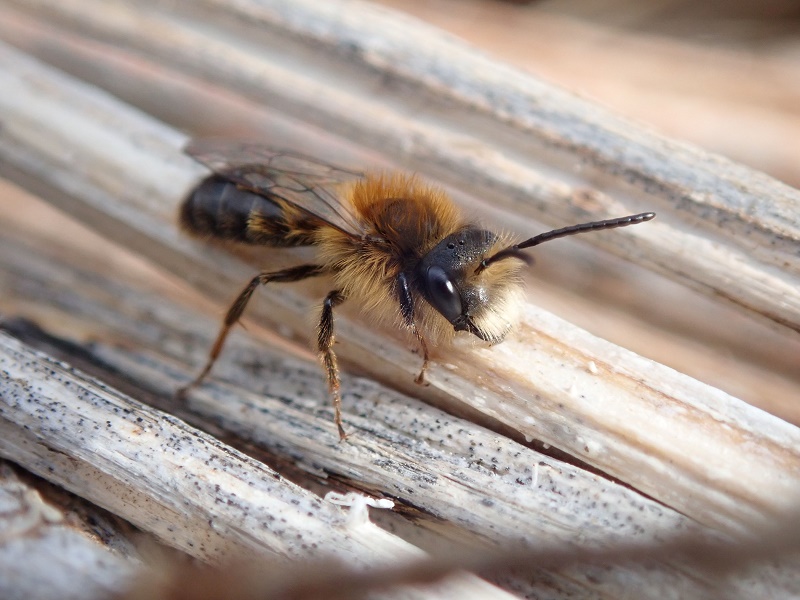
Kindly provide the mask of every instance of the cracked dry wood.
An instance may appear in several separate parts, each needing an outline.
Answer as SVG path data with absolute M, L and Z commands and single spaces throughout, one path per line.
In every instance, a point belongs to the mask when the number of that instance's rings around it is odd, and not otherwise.
M 764 175 L 692 147 L 647 133 L 583 100 L 549 86 L 524 73 L 490 59 L 449 36 L 385 8 L 359 2 L 338 3 L 208 0 L 193 3 L 190 11 L 163 0 L 136 3 L 101 0 L 7 0 L 3 3 L 95 40 L 106 41 L 230 89 L 297 118 L 381 152 L 514 212 L 554 226 L 608 215 L 667 209 L 680 228 L 655 223 L 647 232 L 632 231 L 621 237 L 600 236 L 590 242 L 736 305 L 800 332 L 800 264 L 796 252 L 800 231 L 796 208 L 800 193 Z M 751 283 L 745 287 L 729 276 L 732 268 Z M 383 86 L 389 93 L 369 94 Z
M 125 587 L 135 574 L 140 562 L 126 535 L 109 516 L 93 506 L 78 500 L 30 476 L 20 477 L 17 470 L 5 461 L 0 459 L 0 598 L 35 598 L 39 600 L 101 600 Z M 47 577 L 42 576 L 42 565 L 47 565 Z
M 193 15 L 177 15 L 110 2 L 77 20 L 69 16 L 89 5 L 79 2 L 50 11 L 45 4 L 31 4 L 24 14 L 10 6 L 0 24 L 0 36 L 178 128 L 214 135 L 237 133 L 312 151 L 316 155 L 360 167 L 377 162 L 364 148 L 376 147 L 397 164 L 416 167 L 468 192 L 458 198 L 469 210 L 500 227 L 527 237 L 542 228 L 530 216 L 556 225 L 659 207 L 659 218 L 633 239 L 631 231 L 585 236 L 540 248 L 530 276 L 537 303 L 604 337 L 724 390 L 795 424 L 800 422 L 795 390 L 800 383 L 800 335 L 758 316 L 762 311 L 743 310 L 744 298 L 768 289 L 766 302 L 781 304 L 788 297 L 777 290 L 798 288 L 796 280 L 782 262 L 797 242 L 796 194 L 783 185 L 699 151 L 651 135 L 519 73 L 499 88 L 481 57 L 453 41 L 437 40 L 433 30 L 403 19 L 390 28 L 392 34 L 377 43 L 366 26 L 359 37 L 354 22 L 382 24 L 393 14 L 351 1 L 345 25 L 323 7 L 317 14 L 302 3 L 274 4 L 274 14 L 244 1 L 228 7 L 228 17 L 202 9 L 214 3 L 196 3 Z M 599 134 L 584 141 L 590 155 L 603 154 L 603 138 L 620 148 L 639 148 L 639 180 L 669 180 L 686 190 L 690 200 L 658 195 L 659 186 L 638 190 L 612 175 L 630 156 L 602 168 L 589 168 L 583 151 L 556 151 L 558 140 L 579 137 L 589 131 Z M 516 120 L 511 124 L 486 101 L 479 125 L 469 102 L 458 94 L 471 85 L 476 95 L 512 91 L 537 125 L 529 130 Z M 644 261 L 667 254 L 672 276 L 713 294 L 708 297 L 642 268 L 595 251 L 592 244 Z M 357 147 L 314 128 L 309 120 L 363 142 Z M 710 217 L 701 202 L 707 198 L 727 207 L 718 221 Z M 394 127 L 360 109 L 365 105 L 392 115 Z M 504 176 L 510 167 L 514 177 L 486 186 L 478 182 Z M 662 238 L 653 227 L 669 219 L 673 225 Z M 280 77 L 290 56 L 297 57 L 286 80 Z M 271 34 L 247 37 L 254 23 Z M 741 224 L 742 208 L 760 234 Z M 419 60 L 396 65 L 412 48 Z M 763 262 L 755 272 L 741 254 Z M 362 47 L 371 48 L 364 56 L 342 50 Z M 445 69 L 434 47 L 449 55 Z M 692 167 L 705 174 L 701 186 Z M 440 98 L 448 96 L 450 104 L 442 110 Z M 424 32 L 433 48 L 419 41 Z M 495 65 L 497 73 L 508 73 L 505 66 Z M 450 87 L 438 79 L 451 75 Z M 251 10 L 251 17 L 230 19 Z M 732 302 L 718 302 L 732 293 Z
M 419 358 L 408 352 L 407 340 L 365 328 L 345 314 L 336 321 L 342 359 L 399 388 L 456 412 L 485 415 L 529 438 L 537 439 L 571 454 L 697 520 L 730 531 L 743 530 L 780 515 L 795 502 L 800 486 L 796 473 L 800 435 L 797 428 L 749 406 L 724 393 L 598 339 L 529 304 L 517 335 L 492 349 L 457 348 L 435 355 L 429 386 L 419 390 L 412 382 Z M 179 152 L 185 137 L 123 104 L 7 49 L 2 55 L 4 96 L 0 102 L 7 118 L 0 136 L 4 172 L 129 248 L 189 280 L 195 287 L 217 299 L 226 298 L 252 275 L 252 268 L 226 253 L 209 249 L 179 236 L 172 219 L 179 201 L 203 170 Z M 277 286 L 263 290 L 266 301 L 255 304 L 249 314 L 295 339 L 308 340 L 309 297 L 292 288 Z M 675 446 L 675 432 L 680 432 L 680 446 Z
M 340 561 L 357 567 L 407 561 L 421 556 L 421 551 L 368 522 L 351 524 L 344 510 L 291 483 L 270 468 L 169 415 L 142 404 L 107 387 L 67 365 L 31 349 L 4 333 L 0 333 L 0 370 L 4 379 L 0 416 L 0 450 L 5 457 L 147 530 L 169 545 L 202 559 L 252 556 L 253 552 L 298 558 L 334 554 Z M 455 575 L 433 592 L 420 591 L 411 597 L 509 597 L 472 575 Z
M 258 338 L 234 334 L 225 360 L 213 379 L 191 396 L 187 406 L 161 400 L 176 416 L 198 426 L 220 428 L 295 463 L 295 477 L 310 482 L 332 478 L 369 493 L 386 494 L 400 502 L 405 514 L 413 515 L 418 531 L 413 534 L 442 553 L 456 542 L 545 544 L 553 543 L 579 548 L 594 544 L 613 548 L 616 541 L 645 540 L 660 546 L 678 535 L 714 535 L 673 511 L 626 488 L 522 446 L 510 440 L 363 379 L 343 378 L 346 423 L 352 437 L 341 445 L 333 427 L 323 378 L 316 364 L 265 346 Z M 44 344 L 49 351 L 79 361 L 108 381 L 135 381 L 148 397 L 168 398 L 189 375 L 215 334 L 216 320 L 175 305 L 163 285 L 153 289 L 153 279 L 138 274 L 119 279 L 120 251 L 80 229 L 59 223 L 37 233 L 42 223 L 17 217 L 0 227 L 0 284 L 14 300 L 6 300 L 0 307 L 12 314 L 24 313 L 69 338 L 94 340 L 78 355 L 74 349 Z M 677 561 L 664 561 L 656 568 L 619 567 L 565 568 L 555 573 L 532 570 L 533 581 L 507 576 L 501 583 L 539 598 L 620 596 L 630 589 L 646 589 L 642 597 L 661 598 L 666 590 L 684 597 L 704 596 L 718 583 L 713 577 Z M 216 511 L 218 493 L 203 492 L 216 478 L 194 460 L 191 439 L 182 438 L 179 450 L 163 435 L 146 443 L 153 459 L 126 463 L 122 471 L 132 486 L 166 470 L 162 485 L 170 485 L 168 472 L 180 462 L 182 480 L 209 480 L 195 501 L 210 507 L 192 506 L 192 512 Z M 84 454 L 75 459 L 96 468 L 106 463 L 105 454 L 141 456 L 141 435 L 126 435 L 113 411 L 112 433 L 108 434 L 107 409 L 96 413 L 104 434 L 102 455 Z M 755 590 L 773 590 L 792 584 L 788 569 L 772 568 L 728 581 L 726 590 L 746 598 Z M 141 514 L 138 501 L 108 507 L 172 544 L 183 548 L 173 517 L 168 534 L 163 531 L 163 519 L 151 511 Z M 95 486 L 108 487 L 107 481 L 57 479 L 58 483 L 103 504 L 108 500 Z M 66 449 L 75 444 L 71 427 L 46 431 L 47 443 Z M 2 452 L 38 471 L 42 469 L 6 442 Z M 29 411 L 0 411 L 30 431 Z M 19 344 L 5 338 L 6 352 L 0 367 L 7 370 L 12 357 Z M 408 536 L 409 525 L 381 515 L 376 518 Z M 69 408 L 91 421 L 92 407 L 82 402 Z M 46 415 L 61 422 L 69 422 L 54 405 L 48 401 Z M 201 525 L 177 529 L 196 543 Z M 36 333 L 9 323 L 22 336 L 42 344 Z M 84 385 L 85 377 L 75 377 L 67 388 L 73 393 Z M 338 548 L 338 540 L 325 538 L 320 550 Z M 79 236 L 82 245 L 60 245 Z M 307 526 L 325 516 L 309 514 Z M 51 362 L 45 362 L 41 378 L 47 378 Z M 9 389 L 11 405 L 17 390 Z
M 636 133 L 628 125 L 516 74 L 498 83 L 496 65 L 424 30 L 401 46 L 383 46 L 368 35 L 356 43 L 362 55 L 305 56 L 318 69 L 342 59 L 337 95 L 324 77 L 288 72 L 266 40 L 226 38 L 226 32 L 241 25 L 224 20 L 201 32 L 183 15 L 170 15 L 158 2 L 144 3 L 137 14 L 119 3 L 69 2 L 5 3 L 98 39 L 107 38 L 206 78 L 324 126 L 456 185 L 508 203 L 516 212 L 555 224 L 657 205 L 661 218 L 647 234 L 636 229 L 592 242 L 733 300 L 790 327 L 797 327 L 797 192 L 750 171 L 686 147 Z M 427 389 L 411 384 L 419 360 L 395 333 L 369 331 L 348 315 L 337 317 L 338 352 L 347 363 L 392 386 L 480 422 L 498 424 L 577 457 L 697 521 L 727 532 L 752 530 L 795 505 L 800 493 L 799 430 L 715 389 L 593 337 L 531 305 L 516 336 L 493 349 L 460 348 L 436 356 Z M 179 152 L 186 137 L 114 99 L 1 46 L 0 173 L 34 191 L 122 245 L 185 279 L 221 304 L 252 275 L 253 264 L 178 237 L 172 220 L 177 203 L 202 170 Z M 416 443 L 441 444 L 427 422 L 412 414 L 435 415 L 434 409 L 394 399 L 376 413 L 374 399 L 395 397 L 367 382 L 352 382 L 344 419 L 362 435 L 343 461 L 320 386 L 306 396 L 273 389 L 285 364 L 270 357 L 259 368 L 276 370 L 267 384 L 259 383 L 251 354 L 268 355 L 254 342 L 237 340 L 210 382 L 192 397 L 193 418 L 220 420 L 233 431 L 297 460 L 313 455 L 314 466 L 351 479 L 367 489 L 390 490 L 402 498 L 402 484 L 380 479 L 389 472 L 415 491 L 429 456 L 407 455 L 393 463 L 372 453 Z M 195 320 L 181 321 L 151 298 L 131 316 L 123 302 L 95 308 L 105 331 L 151 346 L 149 352 L 98 344 L 95 354 L 165 393 L 186 373 L 187 355 L 198 366 L 213 324 L 206 321 L 204 335 L 191 335 Z M 426 494 L 426 509 L 450 523 L 465 519 L 472 534 L 492 539 L 494 529 L 551 535 L 589 527 L 573 520 L 588 507 L 545 496 L 488 506 L 472 494 L 497 492 L 493 483 L 476 478 L 470 490 L 450 491 L 451 503 Z M 280 29 L 280 52 L 303 54 L 304 43 L 335 48 L 353 37 L 359 14 L 308 13 L 310 4 L 299 2 L 260 26 Z M 296 289 L 267 288 L 249 314 L 293 340 L 307 340 L 314 287 Z M 566 479 L 577 477 L 590 496 L 615 499 L 613 505 L 645 500 L 602 479 L 519 450 L 546 465 L 559 493 Z M 557 579 L 557 590 L 618 597 L 620 589 L 642 588 L 637 573 L 625 572 L 617 589 L 612 576 L 592 582 L 585 572 Z M 373 103 L 352 98 L 359 85 L 374 80 L 376 72 L 414 92 Z M 464 427 L 506 449 L 494 458 L 517 468 L 510 440 L 442 416 L 436 426 L 454 436 Z M 470 81 L 497 83 L 496 92 L 533 112 L 503 116 L 477 87 L 458 87 Z M 649 590 L 692 590 L 691 576 L 670 566 Z M 683 521 L 661 506 L 641 527 L 649 536 Z M 193 18 L 211 20 L 227 3 L 203 2 Z M 80 313 L 80 294 L 69 308 L 41 305 L 42 314 Z M 493 457 L 488 454 L 464 468 L 465 477 L 477 477 Z M 440 50 L 454 58 L 451 69 L 430 71 Z M 180 333 L 147 338 L 148 320 Z M 315 379 L 314 371 L 294 363 L 287 377 Z M 407 117 L 407 97 L 415 97 L 414 118 L 436 124 L 426 128 Z M 410 25 L 399 21 L 387 37 L 394 45 Z M 256 3 L 241 2 L 238 9 L 268 20 Z M 598 537 L 625 530 L 612 522 L 595 530 Z M 421 64 L 404 62 L 411 47 L 420 48 Z M 478 506 L 473 521 L 456 510 Z M 524 471 L 533 482 L 543 470 Z M 361 17 L 383 19 L 368 9 Z M 447 98 L 447 112 L 436 98 Z

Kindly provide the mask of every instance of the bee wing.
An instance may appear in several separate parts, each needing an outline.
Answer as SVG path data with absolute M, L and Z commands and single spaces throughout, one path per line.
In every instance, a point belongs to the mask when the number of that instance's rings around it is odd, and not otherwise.
M 337 167 L 291 151 L 283 150 L 252 142 L 216 140 L 193 140 L 185 148 L 186 153 L 216 173 L 250 191 L 270 197 L 276 197 L 284 200 L 345 233 L 354 237 L 363 237 L 364 230 L 353 208 L 331 189 L 337 185 L 363 177 L 362 173 Z

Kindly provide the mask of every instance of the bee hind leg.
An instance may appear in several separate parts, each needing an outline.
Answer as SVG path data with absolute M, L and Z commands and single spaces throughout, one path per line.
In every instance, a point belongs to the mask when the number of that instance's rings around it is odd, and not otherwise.
M 345 296 L 338 290 L 333 290 L 325 298 L 318 328 L 318 351 L 326 373 L 329 390 L 333 398 L 334 410 L 334 418 L 340 437 L 340 441 L 344 440 L 347 436 L 342 424 L 340 382 L 337 361 L 332 348 L 335 340 L 333 330 L 333 309 L 345 300 Z
M 240 293 L 229 308 L 217 337 L 211 349 L 206 364 L 198 376 L 189 383 L 177 390 L 176 395 L 177 399 L 183 399 L 190 390 L 200 384 L 210 371 L 219 356 L 230 329 L 237 323 L 256 289 L 261 285 L 265 285 L 270 282 L 295 282 L 310 277 L 322 274 L 324 271 L 323 267 L 316 265 L 303 265 L 272 272 L 264 272 L 254 277 Z

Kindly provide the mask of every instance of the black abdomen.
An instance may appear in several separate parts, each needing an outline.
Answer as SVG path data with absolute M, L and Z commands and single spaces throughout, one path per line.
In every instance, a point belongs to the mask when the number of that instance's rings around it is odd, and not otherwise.
M 182 204 L 179 217 L 182 228 L 196 237 L 209 237 L 251 244 L 274 246 L 290 246 L 303 245 L 309 242 L 290 234 L 291 230 L 286 221 L 283 206 L 267 197 L 240 188 L 235 184 L 219 176 L 210 176 L 201 182 L 190 194 Z

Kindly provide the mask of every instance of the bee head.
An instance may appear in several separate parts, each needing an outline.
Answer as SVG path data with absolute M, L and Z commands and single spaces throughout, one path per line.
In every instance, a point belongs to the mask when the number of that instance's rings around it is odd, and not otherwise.
M 482 261 L 506 245 L 495 233 L 475 227 L 466 227 L 442 240 L 423 257 L 417 267 L 416 280 L 426 301 L 452 325 L 455 331 L 467 331 L 481 339 L 493 343 L 501 341 L 516 321 L 523 298 L 522 285 L 518 273 L 527 258 L 521 254 L 514 256 L 519 260 L 504 260 L 489 268 L 481 268 Z
M 516 321 L 523 299 L 522 286 L 518 275 L 520 267 L 531 260 L 521 251 L 548 241 L 577 234 L 629 226 L 652 220 L 656 216 L 653 211 L 611 219 L 578 224 L 546 232 L 511 246 L 490 231 L 468 226 L 446 237 L 429 251 L 417 266 L 416 279 L 424 297 L 436 311 L 449 321 L 456 331 L 467 331 L 484 340 L 494 343 L 501 341 Z

